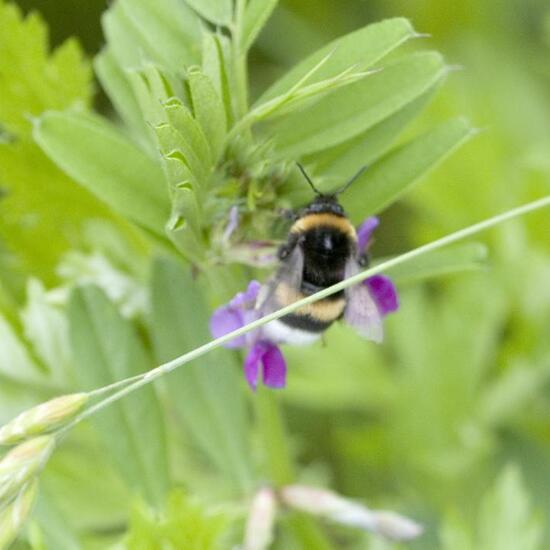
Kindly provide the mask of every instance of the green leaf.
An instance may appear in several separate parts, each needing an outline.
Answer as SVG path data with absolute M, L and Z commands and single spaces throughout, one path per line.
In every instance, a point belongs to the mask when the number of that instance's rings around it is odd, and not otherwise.
M 245 407 L 242 382 L 236 369 L 234 351 L 217 350 L 169 375 L 166 384 L 167 390 L 182 422 L 192 434 L 197 443 L 219 470 L 230 476 L 243 489 L 249 488 L 252 476 L 247 436 L 249 428 Z M 160 259 L 154 263 L 152 282 L 152 331 L 157 360 L 163 363 L 210 340 L 208 327 L 210 311 L 197 288 L 198 281 L 193 280 L 190 269 L 186 270 L 172 260 Z
M 2 1 L 0 5 L 0 67 L 2 67 L 2 77 L 0 81 L 0 121 L 3 129 L 15 134 L 28 134 L 31 128 L 30 116 L 37 116 L 47 109 L 61 109 L 75 102 L 88 105 L 92 96 L 92 75 L 89 63 L 84 60 L 79 44 L 74 40 L 68 40 L 50 55 L 47 26 L 37 12 L 23 18 L 21 11 L 15 4 Z
M 188 224 L 195 237 L 198 241 L 202 241 L 201 228 L 201 209 L 196 197 L 196 194 L 193 189 L 193 185 L 189 181 L 184 181 L 176 184 L 174 194 L 172 217 L 176 213 L 181 219 L 180 223 Z
M 449 514 L 445 521 L 441 534 L 442 550 L 475 550 L 471 530 L 468 524 L 455 514 Z
M 98 287 L 89 286 L 74 289 L 70 299 L 69 310 L 70 338 L 74 361 L 76 377 L 82 390 L 88 391 L 146 371 L 153 366 L 130 322 L 123 318 Z M 106 451 L 112 458 L 129 487 L 145 496 L 150 503 L 160 505 L 163 501 L 168 485 L 168 466 L 163 418 L 153 387 L 148 386 L 112 405 L 93 418 Z
M 522 481 L 519 469 L 509 465 L 500 475 L 493 489 L 484 497 L 479 518 L 479 528 L 480 534 L 477 548 L 481 550 L 542 550 L 543 525 L 532 511 L 527 491 Z
M 285 93 L 298 82 L 327 55 L 331 54 L 328 60 L 319 71 L 315 73 L 315 78 L 309 84 L 334 77 L 351 66 L 355 66 L 358 71 L 367 69 L 405 41 L 414 36 L 415 32 L 408 20 L 401 18 L 396 18 L 373 24 L 336 39 L 305 59 L 287 73 L 263 94 L 256 103 L 256 106 Z
M 137 100 L 125 72 L 121 69 L 110 48 L 106 47 L 94 58 L 94 66 L 96 74 L 103 88 L 106 92 L 114 107 L 123 120 L 138 138 L 142 138 L 148 131 Z
M 42 284 L 38 279 L 30 278 L 27 282 L 27 303 L 20 313 L 27 341 L 31 343 L 38 357 L 47 366 L 52 379 L 60 385 L 66 385 L 70 378 L 72 360 L 68 338 L 67 318 L 61 308 L 53 304 Z
M 124 547 L 129 550 L 170 549 L 221 550 L 234 546 L 226 541 L 226 537 L 228 528 L 231 522 L 230 517 L 225 513 L 219 510 L 212 512 L 189 499 L 181 491 L 174 491 L 170 495 L 166 512 L 160 520 L 142 506 L 134 507 L 130 520 L 129 528 Z
M 68 524 L 65 518 L 58 509 L 53 499 L 44 494 L 42 490 L 39 493 L 35 509 L 33 515 L 41 529 L 43 538 L 45 542 L 44 548 L 61 548 L 68 550 L 81 550 L 81 544 L 72 528 Z
M 128 218 L 138 225 L 148 229 L 160 236 L 164 236 L 163 228 L 169 214 L 168 195 L 163 175 L 159 166 L 129 141 L 109 123 L 99 117 L 67 112 L 47 112 L 37 122 L 34 132 L 35 139 L 49 157 L 73 178 L 107 204 L 116 212 Z
M 164 105 L 168 121 L 173 127 L 189 141 L 189 145 L 205 167 L 212 167 L 213 163 L 212 152 L 210 146 L 202 129 L 187 107 L 177 98 L 170 98 Z
M 397 283 L 404 284 L 411 284 L 429 278 L 437 277 L 463 271 L 477 270 L 486 265 L 487 254 L 487 250 L 486 246 L 480 243 L 467 243 L 436 251 L 414 259 L 403 266 L 396 266 L 387 270 L 385 274 L 392 277 Z M 380 258 L 380 262 L 385 261 Z
M 202 69 L 204 73 L 213 83 L 217 93 L 222 99 L 225 111 L 227 127 L 230 127 L 233 123 L 234 117 L 231 92 L 232 86 L 230 82 L 231 72 L 229 64 L 229 60 L 231 45 L 230 41 L 224 35 L 205 32 L 203 37 L 202 54 Z
M 434 87 L 393 114 L 361 134 L 349 140 L 334 147 L 315 153 L 304 160 L 315 164 L 315 172 L 324 178 L 319 183 L 320 190 L 327 190 L 348 180 L 362 167 L 370 165 L 388 151 L 399 135 L 405 128 L 424 108 L 431 99 L 434 92 Z
M 324 149 L 338 144 L 356 136 L 400 110 L 406 105 L 421 96 L 441 79 L 446 71 L 443 60 L 439 54 L 432 52 L 424 52 L 408 56 L 388 65 L 380 72 L 338 89 L 309 107 L 282 118 L 280 122 L 270 125 L 280 155 L 286 157 L 295 157 Z
M 233 4 L 232 0 L 185 0 L 187 4 L 193 8 L 199 14 L 204 18 L 217 25 L 227 25 L 231 22 L 233 11 Z
M 0 141 L 0 239 L 8 254 L 14 275 L 32 273 L 51 285 L 55 279 L 54 271 L 56 263 L 69 246 L 78 243 L 82 219 L 91 216 L 107 216 L 107 211 L 89 193 L 77 186 L 48 159 L 31 139 L 32 117 L 38 116 L 46 109 L 64 109 L 74 105 L 86 107 L 91 103 L 93 89 L 91 68 L 76 40 L 68 40 L 51 53 L 46 24 L 38 14 L 30 14 L 25 19 L 16 4 L 2 1 L 0 5 Z M 37 246 L 39 242 L 47 245 Z
M 492 427 L 498 427 L 512 419 L 519 413 L 526 410 L 536 394 L 538 389 L 546 386 L 550 373 L 547 368 L 538 368 L 530 363 L 507 367 L 494 382 L 484 389 L 479 399 L 479 410 L 477 415 L 483 424 Z
M 43 378 L 39 369 L 33 361 L 29 352 L 26 347 L 7 320 L 0 313 L 0 342 L 2 342 L 2 352 L 0 355 L 0 374 L 5 377 L 23 383 L 38 384 L 43 383 Z
M 153 126 L 166 122 L 166 114 L 163 108 L 163 104 L 174 95 L 172 86 L 166 73 L 154 65 L 147 63 L 140 69 L 127 71 L 128 77 L 142 113 L 142 116 L 147 124 Z
M 339 88 L 347 86 L 368 76 L 368 72 L 358 72 L 351 67 L 332 78 L 311 84 L 306 84 L 330 57 L 328 55 L 293 87 L 284 94 L 276 97 L 252 109 L 232 130 L 233 134 L 241 131 L 241 127 L 252 124 L 272 118 L 278 118 L 301 109 L 318 101 L 325 96 Z
M 99 531 L 101 527 L 124 523 L 127 518 L 132 494 L 113 466 L 110 453 L 106 453 L 95 427 L 87 423 L 71 433 L 69 444 L 59 446 L 48 462 L 48 468 L 41 476 L 40 494 L 49 497 L 47 503 L 54 502 L 67 524 L 72 526 L 95 525 Z M 51 518 L 47 516 L 38 518 L 40 523 L 46 523 Z M 53 546 L 53 548 L 65 548 L 62 546 Z
M 380 211 L 393 202 L 416 182 L 422 176 L 434 167 L 475 133 L 468 121 L 462 118 L 458 118 L 446 122 L 386 155 L 366 171 L 341 199 L 351 217 L 356 220 Z
M 250 0 L 246 8 L 244 16 L 244 21 L 241 39 L 241 46 L 244 50 L 248 50 L 252 45 L 269 18 L 277 4 L 278 0 Z
M 182 2 L 175 0 L 144 0 L 138 1 L 120 0 L 103 16 L 103 26 L 108 43 L 121 67 L 125 69 L 140 67 L 143 61 L 158 62 L 173 71 L 181 70 L 184 65 L 196 62 L 197 45 L 200 41 L 200 30 L 199 21 L 194 12 Z
M 189 90 L 194 116 L 201 126 L 204 133 L 211 147 L 213 157 L 216 162 L 223 150 L 226 131 L 226 119 L 224 106 L 211 80 L 198 68 L 193 68 L 188 71 L 188 78 Z
M 158 125 L 154 128 L 161 154 L 166 158 L 179 159 L 183 162 L 188 169 L 196 190 L 203 185 L 208 175 L 210 167 L 204 165 L 197 156 L 186 135 L 181 133 L 170 124 L 163 123 Z M 178 183 L 186 178 L 181 178 L 176 181 L 170 183 Z

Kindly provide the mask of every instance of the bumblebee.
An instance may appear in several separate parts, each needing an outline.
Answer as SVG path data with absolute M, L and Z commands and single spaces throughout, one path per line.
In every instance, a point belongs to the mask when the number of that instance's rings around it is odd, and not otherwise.
M 359 255 L 356 231 L 338 200 L 338 195 L 347 189 L 363 172 L 363 168 L 339 190 L 331 194 L 320 193 L 300 164 L 299 168 L 316 195 L 314 199 L 295 215 L 286 242 L 278 249 L 279 267 L 275 275 L 265 286 L 259 296 L 257 305 L 264 315 L 270 313 L 339 282 L 357 273 L 366 263 L 366 257 Z M 358 284 L 298 309 L 294 312 L 264 326 L 264 334 L 274 342 L 298 345 L 305 345 L 316 341 L 336 320 L 343 319 L 357 330 L 364 337 L 377 342 L 382 340 L 382 319 L 377 307 L 365 285 Z

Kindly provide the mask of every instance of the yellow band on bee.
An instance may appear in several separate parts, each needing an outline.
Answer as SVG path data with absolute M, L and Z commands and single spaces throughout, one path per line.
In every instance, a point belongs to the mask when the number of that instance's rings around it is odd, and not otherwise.
M 355 241 L 357 240 L 355 228 L 347 218 L 329 213 L 319 213 L 315 214 L 308 214 L 298 219 L 293 225 L 289 231 L 293 233 L 302 233 L 319 226 L 326 226 L 333 227 L 339 230 Z
M 296 315 L 308 315 L 319 321 L 326 322 L 330 322 L 339 318 L 343 312 L 345 307 L 345 298 L 335 300 L 330 300 L 326 299 L 301 307 L 293 313 Z M 289 305 L 305 297 L 305 295 L 298 290 L 291 287 L 285 283 L 280 283 L 276 291 L 276 297 L 277 301 L 281 307 Z

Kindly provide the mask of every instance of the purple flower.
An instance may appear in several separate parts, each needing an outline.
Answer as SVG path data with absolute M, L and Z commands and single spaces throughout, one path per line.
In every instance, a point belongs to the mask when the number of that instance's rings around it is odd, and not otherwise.
M 382 275 L 375 275 L 365 280 L 363 284 L 366 285 L 372 298 L 375 302 L 381 315 L 384 316 L 392 312 L 396 312 L 399 307 L 398 295 L 395 286 L 389 277 Z
M 244 362 L 244 372 L 246 380 L 252 389 L 256 389 L 261 370 L 263 383 L 267 386 L 273 388 L 284 388 L 286 381 L 286 361 L 277 345 L 262 337 L 262 329 L 257 329 L 230 341 L 225 346 L 229 348 L 248 347 L 249 351 Z M 216 338 L 220 337 L 246 325 L 261 317 L 261 312 L 255 308 L 256 301 L 261 284 L 254 280 L 249 283 L 247 290 L 238 294 L 226 305 L 215 310 L 210 321 L 210 328 L 212 335 Z
M 369 290 L 370 295 L 375 302 L 381 315 L 384 316 L 399 309 L 399 303 L 397 291 L 393 283 L 389 277 L 382 275 L 376 275 L 365 280 L 363 283 Z M 372 236 L 379 223 L 378 217 L 369 217 L 357 228 L 358 246 L 358 251 L 360 255 L 364 254 L 367 250 L 372 242 Z
M 257 385 L 260 372 L 260 365 L 262 368 L 262 378 L 265 385 L 272 388 L 284 388 L 286 381 L 286 362 L 278 346 L 268 341 L 259 340 L 251 348 L 244 362 L 244 368 L 245 376 L 250 386 L 255 390 Z
M 373 216 L 366 219 L 357 229 L 357 240 L 358 250 L 360 255 L 364 254 L 371 243 L 371 238 L 374 231 L 379 225 L 379 219 Z

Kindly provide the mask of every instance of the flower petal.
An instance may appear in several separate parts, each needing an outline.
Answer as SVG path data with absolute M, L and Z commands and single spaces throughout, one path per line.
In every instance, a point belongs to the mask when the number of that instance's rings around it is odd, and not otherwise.
M 266 346 L 263 342 L 258 342 L 252 346 L 244 362 L 244 374 L 246 379 L 252 390 L 256 390 L 258 380 L 260 363 L 261 363 L 264 355 Z
M 273 388 L 283 388 L 286 384 L 286 362 L 283 355 L 278 346 L 268 342 L 264 342 L 265 350 L 262 360 L 263 364 L 263 381 L 266 386 Z
M 376 275 L 364 281 L 364 283 L 368 288 L 370 293 L 378 308 L 381 315 L 386 315 L 397 310 L 399 307 L 398 293 L 391 279 L 383 275 Z
M 360 255 L 366 251 L 368 244 L 372 236 L 372 234 L 379 224 L 379 219 L 373 216 L 366 219 L 357 229 L 358 247 L 358 251 Z
M 238 293 L 230 302 L 230 306 L 234 308 L 248 308 L 252 309 L 254 307 L 257 297 L 262 285 L 257 280 L 253 280 L 248 284 L 247 291 Z
M 245 322 L 243 316 L 240 311 L 230 306 L 222 306 L 214 311 L 210 319 L 210 332 L 214 338 L 218 338 L 244 326 Z M 246 346 L 246 338 L 244 334 L 224 344 L 225 347 L 232 348 L 242 347 Z

